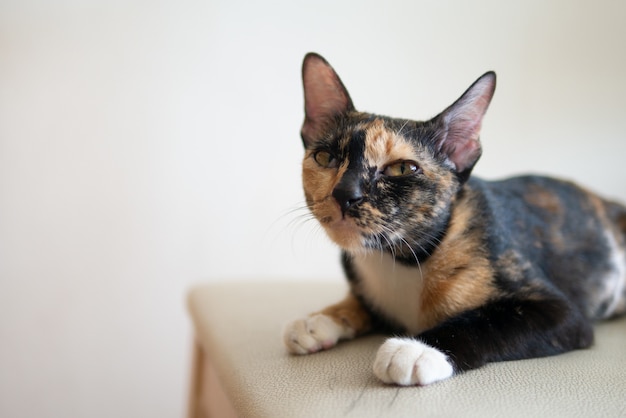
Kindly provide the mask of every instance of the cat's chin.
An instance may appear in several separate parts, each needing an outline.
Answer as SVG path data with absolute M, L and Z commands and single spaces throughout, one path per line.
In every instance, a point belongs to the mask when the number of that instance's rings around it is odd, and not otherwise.
M 331 220 L 322 224 L 329 238 L 343 249 L 349 252 L 361 252 L 365 250 L 365 241 L 362 232 L 352 219 L 348 218 L 339 218 L 341 219 Z

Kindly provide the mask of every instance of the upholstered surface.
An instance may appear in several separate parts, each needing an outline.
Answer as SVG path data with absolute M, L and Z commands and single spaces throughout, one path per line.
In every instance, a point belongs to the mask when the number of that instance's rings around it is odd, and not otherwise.
M 596 342 L 593 348 L 548 358 L 493 364 L 427 387 L 399 387 L 385 385 L 376 380 L 371 370 L 376 351 L 385 337 L 374 335 L 343 343 L 331 350 L 307 356 L 292 356 L 287 354 L 282 344 L 281 331 L 285 323 L 340 299 L 346 292 L 345 285 L 330 283 L 255 282 L 210 284 L 197 286 L 189 293 L 189 308 L 199 344 L 211 360 L 226 392 L 238 414 L 243 417 L 402 417 L 406 416 L 473 417 L 611 417 L 626 416 L 626 320 L 622 319 L 599 324 L 596 329 Z

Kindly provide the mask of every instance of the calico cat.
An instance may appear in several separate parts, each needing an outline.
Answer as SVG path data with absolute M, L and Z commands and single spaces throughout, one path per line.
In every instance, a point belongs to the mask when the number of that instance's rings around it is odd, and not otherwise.
M 491 362 L 546 356 L 591 346 L 593 339 L 592 321 L 626 313 L 626 207 L 607 201 L 572 183 L 539 176 L 518 177 L 500 181 L 484 181 L 469 175 L 481 154 L 479 136 L 482 120 L 494 92 L 496 77 L 492 71 L 483 75 L 455 102 L 436 117 L 424 122 L 392 118 L 356 111 L 348 93 L 335 71 L 321 56 L 311 53 L 303 59 L 305 118 L 301 133 L 304 146 L 303 183 L 307 206 L 332 239 L 342 248 L 342 262 L 351 290 L 344 300 L 286 326 L 283 339 L 290 353 L 305 354 L 331 348 L 341 339 L 349 339 L 377 329 L 404 336 L 390 338 L 379 348 L 372 369 L 381 381 L 401 385 L 426 385 Z

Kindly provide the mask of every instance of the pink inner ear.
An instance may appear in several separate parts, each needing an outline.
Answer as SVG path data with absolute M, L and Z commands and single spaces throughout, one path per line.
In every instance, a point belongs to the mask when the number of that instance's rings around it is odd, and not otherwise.
M 343 94 L 341 86 L 336 82 L 336 76 L 333 70 L 322 63 L 316 63 L 314 67 L 306 70 L 314 73 L 310 76 L 305 75 L 304 83 L 305 97 L 305 109 L 307 116 L 312 119 L 316 119 L 336 114 L 344 111 L 347 106 L 349 99 Z
M 324 129 L 326 123 L 337 114 L 344 113 L 353 108 L 351 100 L 348 94 L 336 73 L 320 56 L 308 56 L 305 60 L 303 68 L 303 80 L 305 99 L 305 111 L 306 115 L 304 124 L 302 128 L 303 137 L 309 140 L 318 135 L 320 131 Z
M 482 149 L 479 141 L 478 134 L 480 127 L 475 131 L 461 131 L 449 132 L 446 140 L 444 144 L 444 150 L 448 155 L 449 159 L 453 162 L 458 172 L 462 172 L 473 166 L 480 156 Z
M 455 166 L 458 173 L 463 172 L 467 169 L 471 169 L 481 155 L 481 146 L 479 138 L 482 120 L 492 97 L 495 87 L 495 74 L 487 73 L 471 86 L 454 104 L 444 111 L 443 115 L 446 126 L 446 134 L 441 144 L 441 148 Z

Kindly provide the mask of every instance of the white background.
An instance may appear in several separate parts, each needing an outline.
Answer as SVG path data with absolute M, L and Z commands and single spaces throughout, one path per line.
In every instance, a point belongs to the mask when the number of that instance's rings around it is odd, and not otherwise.
M 480 74 L 492 69 L 498 72 L 498 87 L 483 128 L 484 155 L 474 172 L 488 179 L 525 172 L 547 173 L 576 180 L 608 196 L 626 201 L 626 2 L 618 1 L 344 1 L 125 0 L 0 1 L 0 417 L 183 417 L 188 381 L 191 328 L 185 312 L 185 292 L 194 282 L 242 279 L 341 280 L 336 250 L 306 216 L 300 184 L 302 100 L 300 70 L 302 56 L 311 49 L 324 55 L 339 72 L 358 109 L 420 119 L 433 116 L 455 100 Z

